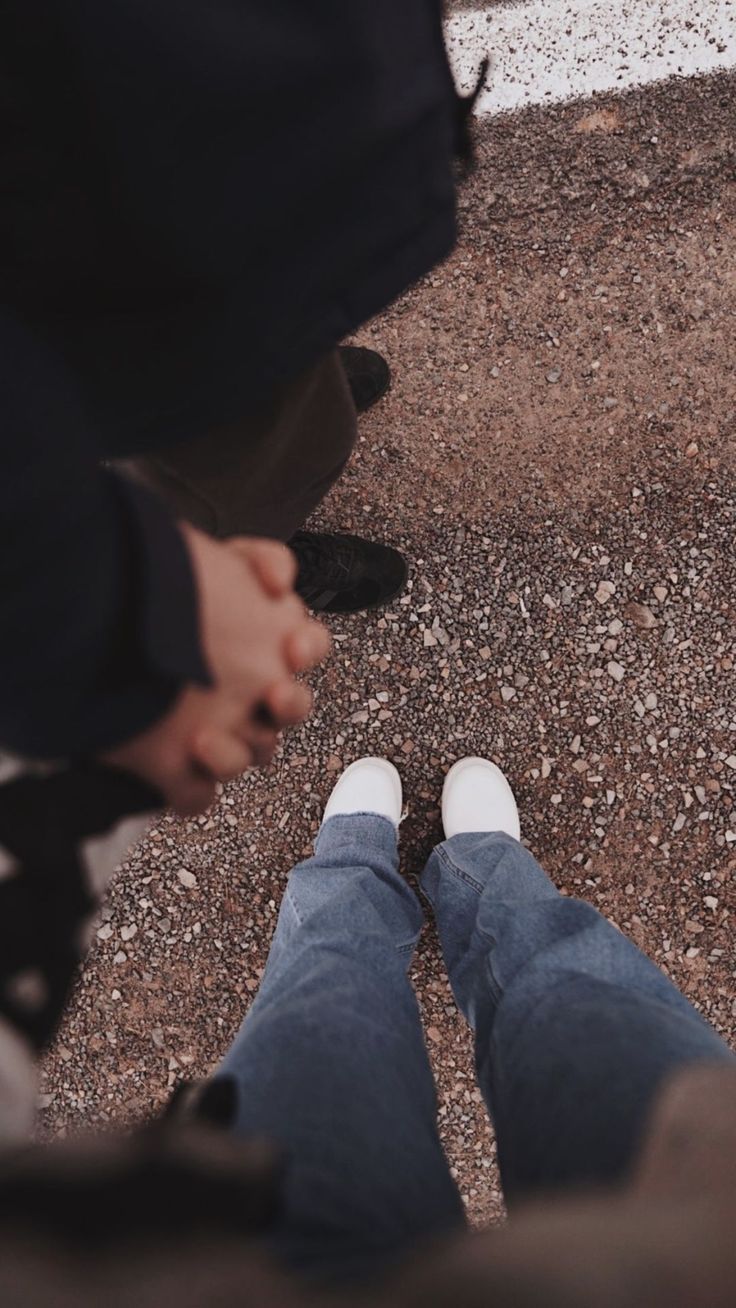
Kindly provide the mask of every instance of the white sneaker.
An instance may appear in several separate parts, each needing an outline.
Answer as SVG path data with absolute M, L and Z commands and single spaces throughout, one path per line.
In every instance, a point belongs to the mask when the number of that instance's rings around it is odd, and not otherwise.
M 485 759 L 472 757 L 461 760 L 452 767 L 445 780 L 442 799 L 442 819 L 446 838 L 462 833 L 503 831 L 519 841 L 520 827 L 518 810 L 512 790 L 502 771 L 493 763 Z
M 387 818 L 398 828 L 401 819 L 403 799 L 401 779 L 395 767 L 385 759 L 368 757 L 354 762 L 342 773 L 331 794 L 324 812 L 323 823 L 332 817 L 360 813 L 376 814 Z

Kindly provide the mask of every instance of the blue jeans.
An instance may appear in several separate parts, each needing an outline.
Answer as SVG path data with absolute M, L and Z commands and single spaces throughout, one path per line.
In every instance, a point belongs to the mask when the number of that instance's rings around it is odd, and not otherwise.
M 435 1090 L 415 998 L 407 973 L 424 919 L 418 899 L 398 872 L 397 836 L 390 822 L 371 814 L 329 819 L 317 839 L 315 855 L 291 873 L 261 988 L 221 1069 L 235 1078 L 238 1090 L 237 1132 L 271 1137 L 287 1154 L 284 1213 L 272 1240 L 281 1261 L 302 1274 L 321 1277 L 364 1277 L 384 1270 L 418 1241 L 463 1228 L 463 1207 L 437 1135 Z M 688 1063 L 732 1057 L 724 1043 L 659 970 L 589 904 L 561 896 L 526 849 L 505 834 L 465 834 L 435 848 L 420 881 L 434 912 L 456 1001 L 475 1032 L 476 1074 L 495 1128 L 502 1179 L 507 1201 L 586 1184 L 612 1184 L 624 1179 L 640 1144 L 655 1094 L 668 1076 Z

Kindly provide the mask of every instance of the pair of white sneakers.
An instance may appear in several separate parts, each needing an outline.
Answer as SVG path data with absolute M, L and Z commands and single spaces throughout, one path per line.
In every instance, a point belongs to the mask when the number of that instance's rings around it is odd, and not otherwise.
M 458 762 L 452 767 L 445 780 L 442 797 L 442 820 L 446 839 L 462 833 L 504 832 L 520 840 L 519 814 L 512 790 L 502 771 L 494 763 L 481 758 L 469 757 Z M 386 759 L 365 757 L 350 765 L 338 779 L 326 806 L 323 822 L 333 817 L 355 814 L 377 814 L 389 820 L 398 828 L 403 810 L 403 795 L 401 779 L 395 767 Z

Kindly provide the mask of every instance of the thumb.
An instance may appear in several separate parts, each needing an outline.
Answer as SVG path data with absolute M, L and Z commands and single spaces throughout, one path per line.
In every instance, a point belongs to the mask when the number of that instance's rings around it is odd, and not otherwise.
M 284 545 L 278 542 L 258 538 L 236 537 L 227 542 L 227 548 L 244 562 L 249 565 L 268 594 L 275 598 L 280 598 L 293 590 L 297 572 L 297 566 L 294 554 Z

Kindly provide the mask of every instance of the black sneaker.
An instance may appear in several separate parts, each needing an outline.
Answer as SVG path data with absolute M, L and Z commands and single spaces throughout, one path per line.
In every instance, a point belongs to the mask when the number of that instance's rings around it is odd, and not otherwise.
M 339 350 L 340 358 L 347 376 L 356 409 L 360 414 L 369 409 L 386 394 L 390 386 L 391 374 L 386 360 L 377 352 L 363 347 L 341 346 Z
M 396 549 L 351 535 L 298 532 L 287 543 L 296 555 L 299 567 L 296 590 L 309 608 L 316 612 L 349 613 L 373 609 L 388 603 L 404 589 L 408 578 L 408 567 L 404 558 Z

